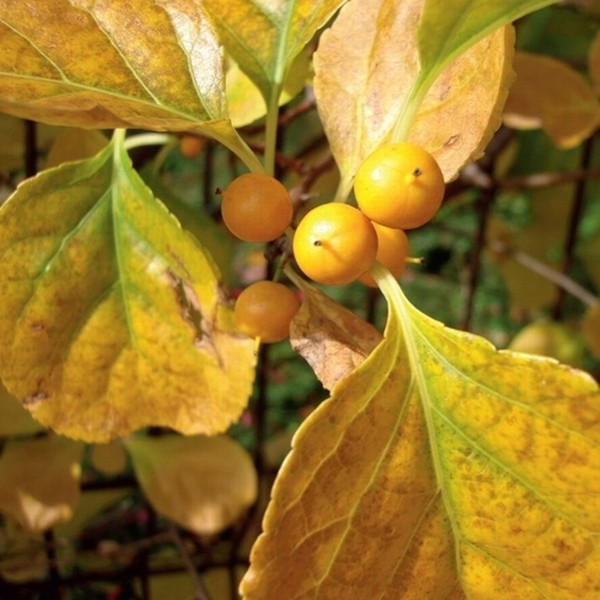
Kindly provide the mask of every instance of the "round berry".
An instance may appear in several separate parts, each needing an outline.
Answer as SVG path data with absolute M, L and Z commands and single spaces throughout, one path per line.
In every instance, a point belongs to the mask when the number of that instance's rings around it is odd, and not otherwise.
M 399 229 L 411 229 L 426 224 L 436 213 L 442 204 L 445 188 L 443 175 L 438 164 L 431 154 L 421 147 L 407 143 L 395 143 L 381 147 L 366 158 L 359 168 L 354 181 L 354 192 L 358 206 L 373 221 L 386 226 Z
M 271 281 L 266 280 L 253 283 L 242 291 L 236 301 L 234 308 L 234 320 L 239 331 L 249 336 L 259 338 L 262 343 L 271 343 L 281 341 L 289 336 L 290 323 L 299 308 L 299 302 L 294 292 L 283 284 Z
M 409 254 L 409 241 L 407 235 L 403 230 L 386 227 L 377 223 L 373 223 L 378 239 L 378 248 L 376 256 L 376 260 L 389 270 L 396 279 L 400 278 L 406 266 L 406 262 Z M 377 287 L 376 282 L 370 274 L 367 272 L 359 277 L 359 281 L 370 287 Z
M 355 280 L 370 268 L 377 251 L 377 235 L 371 222 L 358 208 L 339 202 L 332 202 L 317 207 L 308 212 L 299 223 L 293 239 L 293 251 L 296 262 L 305 275 L 318 283 L 334 285 L 345 284 Z
M 293 205 L 289 194 L 285 187 L 277 180 L 265 174 L 255 173 L 246 173 L 236 178 L 221 192 L 222 196 L 221 214 L 225 224 L 232 234 L 242 240 L 252 242 L 269 242 L 281 236 L 290 224 L 293 214 Z

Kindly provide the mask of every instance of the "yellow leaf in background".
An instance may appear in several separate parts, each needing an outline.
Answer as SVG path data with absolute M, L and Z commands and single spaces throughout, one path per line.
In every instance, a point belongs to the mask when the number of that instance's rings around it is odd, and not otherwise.
M 600 524 L 600 392 L 591 377 L 550 360 L 497 351 L 483 338 L 447 328 L 418 311 L 405 298 L 397 282 L 380 267 L 373 271 L 387 300 L 390 312 L 384 340 L 357 369 L 333 387 L 330 399 L 315 410 L 297 431 L 291 452 L 280 471 L 264 521 L 264 532 L 253 548 L 250 567 L 240 587 L 245 600 L 298 600 L 302 598 L 391 598 L 416 599 L 573 600 L 600 595 L 599 549 L 596 540 Z
M 267 108 L 264 100 L 259 90 L 243 72 L 234 61 L 227 71 L 226 80 L 227 98 L 229 114 L 234 126 L 239 127 L 249 124 L 265 116 Z M 292 63 L 284 81 L 283 91 L 279 100 L 280 106 L 285 104 L 297 96 L 306 84 L 308 79 L 311 65 L 309 55 L 306 51 L 300 53 Z
M 273 2 L 269 0 L 204 0 L 204 4 L 218 31 L 225 48 L 259 90 L 267 103 L 279 101 L 279 93 L 292 63 L 317 32 L 346 0 L 296 0 L 292 2 Z
M 594 132 L 600 123 L 600 104 L 593 90 L 580 74 L 564 62 L 550 56 L 519 52 L 515 54 L 514 65 L 517 76 L 515 83 L 511 89 L 504 110 L 504 122 L 510 127 L 518 129 L 532 129 L 543 128 L 558 148 L 572 148 L 577 146 Z
M 251 457 L 238 443 L 225 436 L 205 437 L 201 436 L 187 437 L 169 435 L 157 437 L 133 437 L 124 442 L 130 454 L 138 481 L 148 500 L 158 513 L 172 520 L 184 528 L 201 535 L 215 534 L 232 525 L 256 500 L 258 491 L 258 479 Z
M 582 322 L 582 332 L 590 350 L 596 357 L 600 359 L 600 302 L 588 308 Z
M 320 116 L 341 174 L 340 196 L 345 197 L 349 192 L 354 174 L 364 158 L 380 145 L 391 140 L 400 125 L 406 132 L 406 139 L 423 145 L 437 158 L 447 180 L 453 178 L 459 170 L 474 154 L 478 154 L 500 122 L 500 108 L 505 99 L 507 84 L 512 73 L 510 66 L 513 36 L 512 29 L 501 29 L 460 56 L 439 75 L 417 106 L 413 106 L 415 89 L 419 87 L 420 67 L 415 34 L 423 6 L 423 0 L 415 0 L 399 3 L 394 0 L 370 0 L 347 3 L 333 25 L 322 36 L 315 57 L 315 93 Z
M 101 132 L 94 130 L 74 128 L 61 128 L 46 157 L 44 164 L 45 169 L 60 165 L 65 162 L 79 160 L 93 157 L 105 147 L 109 141 Z
M 507 233 L 508 239 L 500 240 L 511 249 L 522 252 L 553 269 L 560 269 L 561 261 L 573 199 L 573 186 L 568 183 L 547 188 L 530 190 L 530 214 L 529 223 L 518 231 Z M 508 289 L 512 305 L 533 311 L 549 306 L 555 299 L 557 291 L 556 285 L 546 277 L 515 261 L 508 257 L 498 263 L 498 269 Z M 489 238 L 494 240 L 494 233 Z
M 345 307 L 334 301 L 322 292 L 297 276 L 291 270 L 287 273 L 301 291 L 303 296 L 301 307 L 290 325 L 290 339 L 293 349 L 308 362 L 325 388 L 332 389 L 334 385 L 362 362 L 381 340 L 382 336 L 376 328 Z
M 80 461 L 83 449 L 83 444 L 58 436 L 51 435 L 46 437 L 19 441 L 7 442 L 0 457 L 0 511 L 10 515 L 16 519 L 22 527 L 28 531 L 44 531 L 71 518 L 75 506 L 79 498 Z
M 135 0 L 125 5 L 93 2 L 89 0 L 47 0 L 31 5 L 23 3 L 0 3 L 0 38 L 3 44 L 0 59 L 0 111 L 41 122 L 79 127 L 108 128 L 124 127 L 166 131 L 197 130 L 213 137 L 241 155 L 247 163 L 260 168 L 258 161 L 235 132 L 227 117 L 222 49 L 200 3 L 168 0 L 158 3 L 148 0 Z
M 0 381 L 0 437 L 6 437 L 30 434 L 40 431 L 42 427 L 39 423 L 32 418 L 30 414 L 14 396 L 10 395 L 2 383 Z
M 529 324 L 519 331 L 509 344 L 508 348 L 513 351 L 533 354 L 555 358 L 560 362 L 582 369 L 583 345 L 579 335 L 562 323 L 545 320 L 539 320 Z
M 63 434 L 91 442 L 105 442 L 147 425 L 163 425 L 185 433 L 214 433 L 223 430 L 236 420 L 248 401 L 254 375 L 254 342 L 235 331 L 231 309 L 223 295 L 218 274 L 209 256 L 191 235 L 186 232 L 144 185 L 124 152 L 120 135 L 94 159 L 62 165 L 23 183 L 0 211 L 0 373 L 7 389 L 24 403 L 38 421 Z

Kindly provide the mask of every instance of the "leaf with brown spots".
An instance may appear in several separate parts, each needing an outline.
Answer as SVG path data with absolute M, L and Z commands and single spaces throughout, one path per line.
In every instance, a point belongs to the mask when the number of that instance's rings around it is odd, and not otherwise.
M 214 433 L 223 430 L 238 418 L 248 399 L 254 375 L 254 342 L 235 333 L 231 309 L 223 296 L 219 275 L 208 254 L 149 191 L 135 172 L 123 147 L 123 134 L 119 131 L 111 143 L 94 158 L 50 169 L 23 183 L 0 209 L 0 372 L 8 391 L 20 399 L 38 421 L 60 433 L 89 441 L 107 441 L 148 425 L 163 425 L 185 433 Z

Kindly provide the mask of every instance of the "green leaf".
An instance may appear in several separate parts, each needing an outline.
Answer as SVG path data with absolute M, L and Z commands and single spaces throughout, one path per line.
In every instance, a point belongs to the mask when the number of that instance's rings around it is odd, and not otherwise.
M 219 532 L 233 524 L 257 499 L 258 479 L 251 457 L 238 443 L 225 436 L 206 437 L 202 436 L 186 437 L 169 435 L 157 437 L 132 437 L 125 442 L 141 487 L 149 501 L 158 513 L 171 519 L 183 527 L 200 535 L 211 535 Z
M 80 462 L 83 449 L 83 444 L 53 435 L 47 437 L 7 443 L 0 458 L 0 511 L 13 516 L 26 531 L 43 531 L 70 519 L 79 497 Z
M 460 0 L 450 3 L 433 0 L 425 0 L 417 34 L 421 69 L 421 82 L 431 82 L 453 60 L 468 48 L 497 29 L 541 8 L 554 4 L 558 0 L 504 0 L 500 2 L 493 0 Z
M 264 532 L 253 548 L 250 568 L 240 586 L 245 600 L 319 598 L 412 598 L 417 599 L 572 600 L 600 594 L 599 551 L 596 539 L 600 521 L 600 392 L 591 377 L 547 359 L 496 351 L 485 339 L 450 329 L 419 312 L 404 296 L 397 282 L 379 266 L 372 271 L 388 301 L 389 315 L 384 340 L 360 366 L 333 388 L 331 398 L 314 411 L 299 429 L 276 482 L 264 521 Z
M 132 168 L 119 134 L 108 147 L 92 159 L 70 163 L 44 172 L 22 184 L 0 210 L 0 373 L 9 391 L 20 399 L 38 421 L 59 432 L 88 441 L 107 441 L 148 425 L 164 425 L 185 433 L 216 433 L 237 419 L 250 394 L 255 359 L 253 341 L 236 334 L 231 310 L 223 295 L 217 271 L 202 247 L 186 232 L 151 193 Z
M 159 3 L 146 0 L 118 8 L 113 4 L 86 1 L 49 0 L 31 5 L 23 3 L 0 3 L 0 36 L 3 45 L 0 57 L 0 111 L 43 122 L 81 127 L 108 128 L 124 127 L 172 131 L 197 130 L 213 137 L 233 150 L 252 168 L 261 169 L 260 163 L 237 134 L 227 117 L 222 49 L 200 3 L 165 0 Z
M 230 54 L 261 92 L 268 106 L 275 94 L 276 102 L 288 71 L 294 59 L 332 15 L 347 0 L 303 0 L 271 2 L 264 0 L 205 0 L 204 4 L 215 23 L 223 43 Z

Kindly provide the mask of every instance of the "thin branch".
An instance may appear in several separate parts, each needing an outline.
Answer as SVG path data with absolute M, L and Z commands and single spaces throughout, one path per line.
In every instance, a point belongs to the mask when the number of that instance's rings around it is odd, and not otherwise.
M 585 192 L 587 179 L 578 180 L 574 193 L 573 204 L 569 221 L 565 243 L 563 262 L 561 270 L 566 275 L 568 274 L 573 261 L 574 253 L 580 224 L 583 214 L 586 196 Z M 593 144 L 594 146 L 593 138 L 589 138 L 583 146 L 583 153 L 581 159 L 582 170 L 586 171 L 590 165 L 592 160 Z M 564 305 L 566 297 L 564 288 L 560 288 L 553 309 L 553 317 L 557 320 L 561 318 L 564 309 Z
M 177 528 L 174 524 L 169 522 L 168 526 L 168 530 L 170 537 L 178 552 L 187 571 L 194 583 L 196 589 L 195 600 L 210 600 L 210 596 L 204 587 L 193 561 L 189 553 L 185 547 L 181 538 L 181 536 Z
M 600 302 L 600 299 L 565 274 L 550 267 L 526 253 L 509 248 L 503 243 L 497 240 L 488 240 L 488 246 L 492 251 L 497 252 L 511 258 L 522 265 L 552 282 L 562 289 L 578 299 L 588 307 Z

